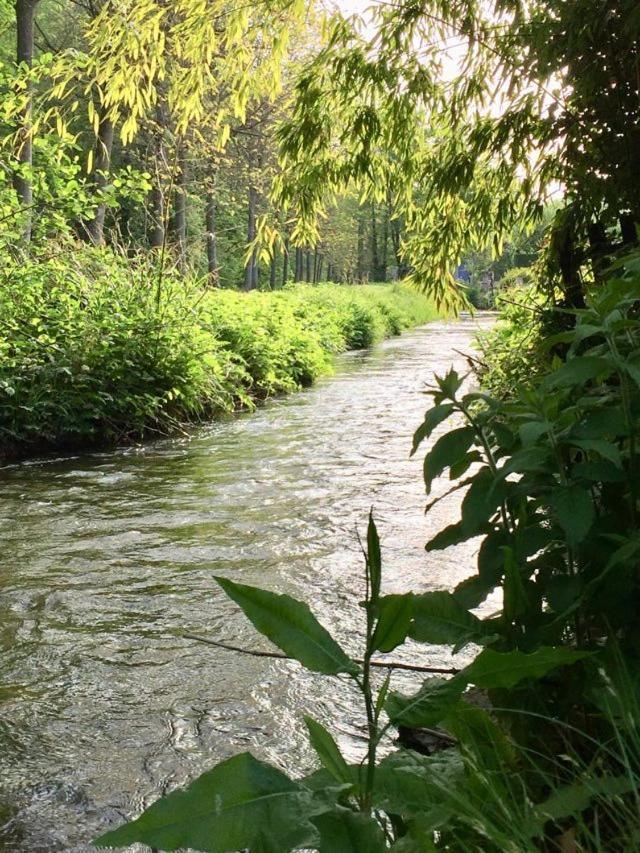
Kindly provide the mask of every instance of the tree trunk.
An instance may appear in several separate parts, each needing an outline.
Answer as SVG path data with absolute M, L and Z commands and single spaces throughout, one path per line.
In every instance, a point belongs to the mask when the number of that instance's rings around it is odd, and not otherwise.
M 371 250 L 372 268 L 371 273 L 374 281 L 380 281 L 380 265 L 378 251 L 377 222 L 375 203 L 371 202 Z
M 187 186 L 188 178 L 187 171 L 186 152 L 184 144 L 179 142 L 177 151 L 175 169 L 176 167 L 174 201 L 173 229 L 177 250 L 177 265 L 181 273 L 186 273 L 187 253 Z
M 247 245 L 252 244 L 256 236 L 256 222 L 257 192 L 256 187 L 250 184 L 248 194 Z M 244 289 L 248 291 L 255 288 L 258 284 L 257 261 L 255 248 L 245 268 L 244 285 Z
M 217 210 L 216 197 L 214 189 L 209 189 L 206 196 L 205 211 L 206 245 L 208 274 L 210 286 L 217 287 L 219 284 L 219 269 L 217 251 L 216 214 Z
M 310 282 L 313 280 L 312 273 L 312 255 L 310 250 L 306 250 L 306 282 Z
M 364 220 L 361 211 L 358 212 L 357 233 L 357 277 L 358 281 L 362 282 L 364 278 L 364 233 L 365 229 L 364 224 Z
M 100 196 L 109 184 L 111 158 L 114 138 L 114 125 L 108 113 L 103 110 L 99 125 L 94 155 L 93 185 Z M 99 246 L 104 244 L 104 226 L 106 211 L 106 202 L 100 201 L 92 220 L 86 223 L 85 228 L 87 237 L 94 245 Z
M 32 113 L 31 84 L 29 84 L 26 103 L 22 118 L 22 126 L 17 151 L 18 170 L 14 176 L 14 187 L 24 211 L 23 228 L 23 238 L 26 243 L 31 242 L 33 194 L 31 171 L 33 164 L 33 145 L 31 121 Z M 34 43 L 35 11 L 39 0 L 15 0 L 17 34 L 16 57 L 18 63 L 25 63 L 30 69 L 33 61 Z
M 274 246 L 270 264 L 270 290 L 276 290 L 277 274 L 277 252 Z
M 299 283 L 302 279 L 302 250 L 300 247 L 296 247 L 295 252 L 295 270 L 294 281 Z
M 381 280 L 386 282 L 388 277 L 388 251 L 389 229 L 389 209 L 388 205 L 385 205 L 383 222 L 382 245 L 381 270 Z
M 154 183 L 150 196 L 150 201 L 152 224 L 150 238 L 150 245 L 152 249 L 161 250 L 165 243 L 166 217 L 164 191 L 164 180 L 166 173 L 166 153 L 164 143 L 164 132 L 166 125 L 166 118 L 163 102 L 156 107 L 156 126 L 154 136 L 154 155 L 155 177 Z
M 282 288 L 287 284 L 288 277 L 289 255 L 289 239 L 288 236 L 285 240 L 285 243 L 283 255 L 282 276 Z

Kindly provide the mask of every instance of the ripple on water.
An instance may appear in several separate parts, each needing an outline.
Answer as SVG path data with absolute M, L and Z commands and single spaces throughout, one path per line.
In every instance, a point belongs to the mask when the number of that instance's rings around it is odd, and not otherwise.
M 435 323 L 366 352 L 345 355 L 335 375 L 305 392 L 273 402 L 252 415 L 203 427 L 191 436 L 142 447 L 31 462 L 4 468 L 0 589 L 0 847 L 18 853 L 61 850 L 85 853 L 94 835 L 220 760 L 246 748 L 294 771 L 311 766 L 301 714 L 308 711 L 331 727 L 350 757 L 360 756 L 365 738 L 357 696 L 349 686 L 306 673 L 298 664 L 246 658 L 180 638 L 180 631 L 203 633 L 250 647 L 265 646 L 211 578 L 219 573 L 305 598 L 347 648 L 358 651 L 360 630 L 352 604 L 362 596 L 362 565 L 354 529 L 364 528 L 369 507 L 374 507 L 383 541 L 386 592 L 452 586 L 473 568 L 474 542 L 440 554 L 425 554 L 424 541 L 454 518 L 461 496 L 445 498 L 425 517 L 420 454 L 409 459 L 410 439 L 427 406 L 421 392 L 434 373 L 465 362 L 457 352 L 470 349 L 477 320 L 455 323 Z M 393 655 L 447 666 L 451 659 L 446 648 L 413 646 Z M 397 686 L 413 690 L 416 679 L 403 675 Z M 435 484 L 435 495 L 447 489 L 445 482 Z

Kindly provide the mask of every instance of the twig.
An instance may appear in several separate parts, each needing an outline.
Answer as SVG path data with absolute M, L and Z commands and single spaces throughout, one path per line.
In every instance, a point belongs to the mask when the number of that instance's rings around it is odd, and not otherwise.
M 273 652 L 242 648 L 231 644 L 225 643 L 191 633 L 184 633 L 180 636 L 186 639 L 190 639 L 230 651 L 238 652 L 249 656 L 289 660 L 294 658 L 279 652 Z M 372 667 L 440 674 L 456 674 L 461 670 L 454 668 L 413 665 L 397 661 L 391 661 L 371 660 L 370 663 Z M 362 664 L 362 660 L 355 659 L 355 663 Z

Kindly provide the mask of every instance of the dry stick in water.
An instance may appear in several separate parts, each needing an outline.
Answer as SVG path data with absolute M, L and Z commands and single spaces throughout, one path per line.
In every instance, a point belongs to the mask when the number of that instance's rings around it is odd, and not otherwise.
M 293 660 L 291 657 L 282 653 L 247 649 L 230 644 L 217 641 L 191 633 L 183 633 L 181 637 L 194 640 L 223 649 L 257 657 Z M 397 661 L 389 661 L 371 660 L 370 664 L 372 667 L 438 674 L 456 675 L 460 670 L 455 668 L 435 667 L 430 666 L 412 665 Z M 355 663 L 362 664 L 362 660 L 355 659 Z

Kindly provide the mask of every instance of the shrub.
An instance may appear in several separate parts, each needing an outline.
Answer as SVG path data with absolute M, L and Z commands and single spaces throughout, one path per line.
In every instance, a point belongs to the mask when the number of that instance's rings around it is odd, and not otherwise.
M 25 452 L 28 448 L 110 442 L 169 432 L 180 423 L 192 422 L 304 387 L 331 368 L 332 355 L 348 348 L 364 347 L 400 329 L 400 309 L 394 309 L 396 300 L 413 308 L 405 323 L 423 321 L 436 315 L 428 301 L 416 293 L 384 286 L 361 288 L 332 285 L 293 287 L 274 293 L 204 290 L 192 281 L 166 275 L 158 289 L 158 272 L 151 263 L 119 257 L 108 250 L 86 249 L 67 243 L 58 247 L 56 256 L 15 262 L 6 261 L 0 275 L 0 446 L 6 451 Z

